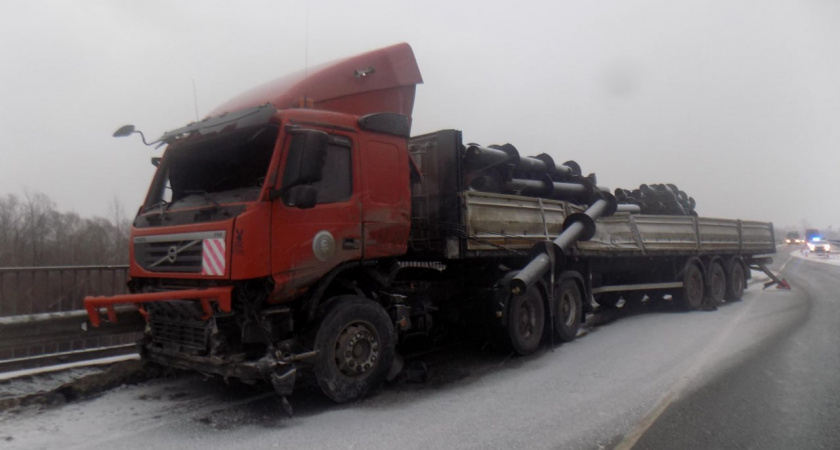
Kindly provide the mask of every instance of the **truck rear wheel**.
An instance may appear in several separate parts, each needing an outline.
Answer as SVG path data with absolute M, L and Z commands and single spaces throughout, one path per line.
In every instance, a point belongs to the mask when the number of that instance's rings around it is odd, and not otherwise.
M 732 302 L 739 301 L 743 294 L 745 286 L 745 274 L 743 265 L 737 260 L 733 260 L 730 265 L 729 274 L 727 281 L 724 299 L 727 301 Z
M 532 286 L 523 292 L 511 297 L 508 307 L 507 337 L 513 350 L 520 355 L 526 355 L 534 353 L 540 346 L 545 327 L 545 308 L 542 294 L 536 286 Z
M 582 305 L 582 296 L 578 285 L 573 279 L 565 279 L 555 289 L 554 297 L 555 319 L 555 336 L 558 340 L 566 342 L 574 340 L 577 335 L 581 323 Z
M 708 296 L 717 304 L 721 303 L 724 299 L 727 286 L 727 279 L 724 268 L 720 262 L 714 262 L 711 267 L 711 271 L 709 279 L 709 289 Z
M 371 391 L 382 384 L 394 359 L 395 349 L 394 330 L 390 318 L 380 305 L 362 297 L 347 296 L 334 299 L 318 328 L 313 346 L 318 352 L 314 370 L 317 383 L 326 396 L 339 403 L 361 399 Z
M 690 263 L 686 268 L 683 278 L 683 286 L 673 297 L 675 302 L 679 308 L 687 311 L 699 309 L 702 305 L 704 296 L 704 280 L 702 272 L 696 263 Z

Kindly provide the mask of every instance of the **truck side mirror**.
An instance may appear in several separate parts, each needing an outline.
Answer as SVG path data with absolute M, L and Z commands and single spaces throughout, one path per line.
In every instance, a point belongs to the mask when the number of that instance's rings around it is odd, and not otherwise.
M 284 190 L 297 185 L 314 183 L 321 180 L 323 167 L 326 157 L 329 137 L 325 132 L 314 130 L 302 130 L 294 132 L 287 160 L 283 183 Z
M 289 206 L 293 206 L 300 209 L 308 209 L 316 206 L 318 190 L 315 186 L 309 185 L 297 185 L 287 190 L 285 196 L 285 203 Z

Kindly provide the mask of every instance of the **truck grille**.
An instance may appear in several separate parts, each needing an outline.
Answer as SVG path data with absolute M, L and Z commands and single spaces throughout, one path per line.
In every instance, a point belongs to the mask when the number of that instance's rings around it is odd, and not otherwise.
M 189 233 L 159 236 L 142 236 L 134 238 L 134 252 L 136 262 L 147 271 L 156 272 L 201 273 L 203 265 L 203 243 L 205 239 L 224 239 L 225 235 L 224 231 Z
M 177 346 L 179 351 L 195 354 L 204 355 L 207 351 L 209 339 L 210 329 L 207 322 L 188 322 L 158 318 L 152 318 L 149 323 L 150 325 L 151 336 L 155 342 Z
M 206 354 L 209 342 L 211 329 L 210 323 L 199 319 L 204 314 L 198 302 L 190 301 L 172 301 L 168 302 L 150 303 L 146 305 L 146 309 L 149 314 L 149 320 L 150 334 L 153 340 L 158 343 L 177 347 L 179 351 L 200 355 Z

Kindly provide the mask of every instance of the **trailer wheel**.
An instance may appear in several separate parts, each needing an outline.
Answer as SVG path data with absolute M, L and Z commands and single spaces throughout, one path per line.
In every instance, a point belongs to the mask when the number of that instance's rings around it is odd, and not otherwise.
M 720 262 L 714 262 L 711 267 L 709 290 L 708 294 L 715 304 L 721 303 L 724 299 L 727 286 L 727 279 L 724 268 Z
M 731 302 L 739 301 L 743 294 L 745 286 L 745 274 L 743 265 L 737 260 L 733 260 L 730 265 L 729 275 L 727 281 L 724 297 L 725 300 Z
M 537 286 L 531 286 L 525 291 L 512 297 L 509 302 L 507 328 L 506 326 L 508 340 L 513 350 L 520 355 L 528 355 L 534 353 L 540 346 L 545 327 L 545 308 L 543 298 Z
M 683 276 L 683 286 L 674 296 L 674 300 L 680 309 L 687 310 L 696 310 L 702 306 L 704 295 L 704 280 L 703 275 L 699 267 L 695 264 L 691 263 L 687 267 Z
M 314 347 L 318 352 L 314 370 L 317 383 L 326 396 L 339 403 L 361 399 L 368 393 L 382 384 L 394 359 L 395 349 L 394 330 L 390 318 L 380 305 L 362 297 L 346 296 L 335 299 L 320 324 L 315 337 Z
M 555 336 L 558 340 L 566 342 L 574 340 L 577 335 L 581 323 L 582 305 L 582 296 L 577 283 L 571 279 L 565 279 L 555 288 L 555 322 L 554 326 L 555 330 Z

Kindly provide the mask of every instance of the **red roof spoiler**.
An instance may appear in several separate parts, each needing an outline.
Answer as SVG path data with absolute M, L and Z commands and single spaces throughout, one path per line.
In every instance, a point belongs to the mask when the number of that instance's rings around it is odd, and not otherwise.
M 331 62 L 303 71 L 285 76 L 244 93 L 214 110 L 210 116 L 257 106 L 270 102 L 279 110 L 303 107 L 359 115 L 384 112 L 396 113 L 411 117 L 413 107 L 416 84 L 422 83 L 422 78 L 411 47 L 406 42 L 359 55 Z

